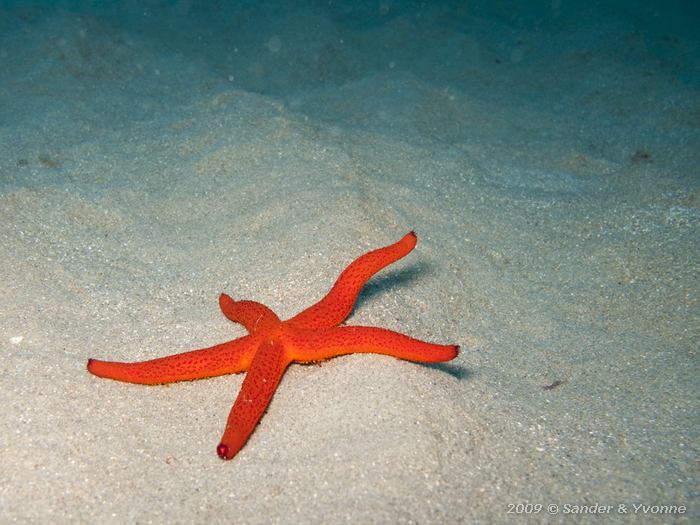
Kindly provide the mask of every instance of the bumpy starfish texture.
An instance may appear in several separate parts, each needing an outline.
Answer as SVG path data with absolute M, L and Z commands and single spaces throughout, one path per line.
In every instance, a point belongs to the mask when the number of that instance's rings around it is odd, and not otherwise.
M 222 293 L 219 299 L 220 308 L 227 318 L 244 326 L 250 334 L 212 347 L 146 361 L 133 363 L 112 362 L 88 359 L 87 369 L 94 375 L 126 382 L 151 385 L 198 379 L 248 371 L 228 418 L 217 452 L 222 459 L 232 459 L 246 443 L 265 411 L 288 365 L 293 362 L 305 363 L 321 361 L 335 356 L 353 353 L 377 353 L 415 362 L 438 362 L 449 361 L 457 356 L 460 346 L 431 344 L 386 329 L 358 326 L 339 326 L 349 315 L 363 285 L 377 272 L 406 255 L 415 247 L 417 240 L 415 233 L 411 232 L 394 244 L 366 253 L 351 263 L 342 273 L 326 296 L 317 303 L 288 320 L 282 322 L 274 312 L 264 305 L 253 301 L 236 301 Z

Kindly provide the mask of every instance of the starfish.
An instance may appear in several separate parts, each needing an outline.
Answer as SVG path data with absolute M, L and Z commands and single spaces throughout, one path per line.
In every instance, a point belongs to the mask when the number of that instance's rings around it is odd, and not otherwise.
M 317 303 L 284 322 L 273 311 L 261 303 L 247 300 L 235 301 L 225 293 L 219 296 L 220 309 L 227 318 L 244 326 L 250 333 L 234 340 L 211 347 L 141 362 L 127 363 L 88 359 L 87 369 L 96 376 L 132 383 L 152 385 L 205 378 L 248 371 L 230 413 L 217 452 L 222 459 L 232 459 L 245 444 L 263 415 L 288 365 L 293 362 L 311 363 L 350 353 L 373 353 L 389 355 L 404 360 L 427 363 L 448 361 L 458 356 L 459 346 L 427 343 L 393 331 L 374 327 L 356 326 L 338 326 L 349 316 L 362 287 L 377 272 L 406 255 L 416 246 L 417 238 L 412 230 L 396 243 L 367 253 L 353 261 L 341 274 L 327 295 Z

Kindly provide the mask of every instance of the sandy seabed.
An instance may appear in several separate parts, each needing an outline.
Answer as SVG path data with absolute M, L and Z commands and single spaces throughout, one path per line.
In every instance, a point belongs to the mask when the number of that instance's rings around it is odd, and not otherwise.
M 59 8 L 9 4 L 0 9 L 0 405 L 0 523 L 488 523 L 514 520 L 517 513 L 544 522 L 628 521 L 689 523 L 698 521 L 698 380 L 700 221 L 700 108 L 697 37 L 684 24 L 692 12 L 628 8 L 623 1 L 604 9 L 555 2 L 531 11 L 469 3 L 298 4 L 293 7 L 206 9 L 184 2 L 99 8 L 64 1 Z M 286 319 L 320 298 L 352 258 L 395 241 L 413 228 L 420 238 L 415 252 L 370 281 L 348 323 L 381 326 L 434 342 L 460 344 L 463 352 L 451 363 L 426 366 L 373 355 L 353 355 L 288 370 L 263 420 L 242 452 L 231 462 L 220 461 L 214 449 L 243 378 L 242 374 L 153 388 L 98 379 L 84 369 L 88 358 L 137 361 L 211 345 L 244 335 L 217 310 L 218 293 L 261 301 Z

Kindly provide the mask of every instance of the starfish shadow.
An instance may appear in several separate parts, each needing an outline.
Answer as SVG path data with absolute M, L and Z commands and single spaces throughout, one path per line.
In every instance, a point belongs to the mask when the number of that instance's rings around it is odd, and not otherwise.
M 363 303 L 372 301 L 375 296 L 389 289 L 412 281 L 422 274 L 431 271 L 431 264 L 422 262 L 400 270 L 387 272 L 383 275 L 375 278 L 370 282 L 364 286 L 358 297 L 353 309 L 355 311 L 362 307 Z M 445 362 L 437 363 L 423 363 L 417 362 L 416 364 L 444 372 L 459 380 L 468 378 L 474 373 L 464 367 Z
M 353 312 L 359 310 L 366 301 L 369 302 L 375 296 L 391 288 L 405 283 L 409 283 L 430 269 L 430 265 L 426 263 L 418 263 L 402 270 L 385 272 L 386 274 L 375 278 L 363 287 L 353 308 Z
M 457 365 L 446 363 L 416 363 L 416 364 L 429 368 L 435 369 L 448 374 L 460 381 L 466 379 L 467 379 L 473 375 L 473 372 L 467 368 Z

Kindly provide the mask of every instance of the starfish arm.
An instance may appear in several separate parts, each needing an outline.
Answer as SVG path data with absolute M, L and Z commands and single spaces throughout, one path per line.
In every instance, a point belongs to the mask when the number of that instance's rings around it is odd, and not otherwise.
M 269 340 L 262 343 L 257 351 L 237 397 L 230 412 L 224 432 L 216 451 L 222 459 L 232 459 L 240 450 L 247 441 L 264 413 L 282 377 L 286 368 L 291 361 L 279 340 Z
M 288 321 L 293 327 L 305 329 L 330 328 L 338 325 L 348 317 L 362 287 L 372 276 L 382 269 L 408 254 L 415 247 L 417 240 L 416 234 L 412 231 L 396 243 L 364 254 L 351 263 L 341 274 L 327 295 L 317 303 L 296 315 Z
M 87 369 L 96 376 L 132 383 L 152 385 L 205 378 L 227 374 L 243 372 L 248 369 L 260 341 L 260 337 L 245 336 L 235 340 L 207 348 L 141 362 L 130 363 L 102 361 L 95 359 L 88 359 Z
M 263 331 L 280 322 L 276 314 L 266 306 L 258 302 L 245 300 L 241 301 L 234 301 L 230 296 L 222 293 L 219 298 L 219 304 L 222 311 L 226 317 L 232 321 L 242 324 L 251 334 L 255 333 L 259 331 Z
M 324 360 L 335 356 L 353 353 L 373 353 L 389 355 L 400 359 L 419 362 L 439 362 L 448 361 L 456 357 L 459 351 L 459 345 L 444 345 L 434 344 L 418 340 L 397 332 L 379 328 L 356 326 L 344 326 L 321 330 L 295 330 L 289 334 L 289 340 L 290 354 L 294 360 L 303 362 Z

